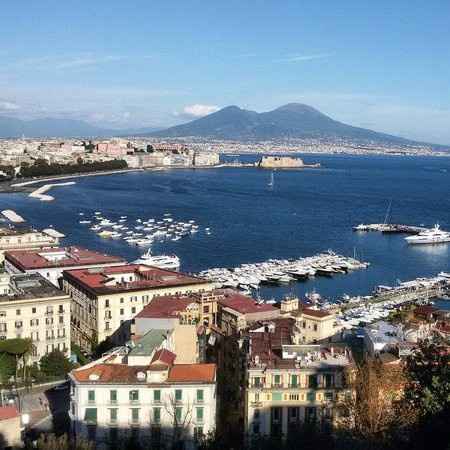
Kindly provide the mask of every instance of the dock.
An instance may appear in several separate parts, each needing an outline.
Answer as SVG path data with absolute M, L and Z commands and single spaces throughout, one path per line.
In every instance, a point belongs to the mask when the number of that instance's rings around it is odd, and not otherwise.
M 379 232 L 389 234 L 399 233 L 404 234 L 408 234 L 415 235 L 427 230 L 427 228 L 423 227 L 415 226 L 400 224 L 360 224 L 353 227 L 353 231 L 360 232 Z
M 4 210 L 1 212 L 3 216 L 11 222 L 14 223 L 21 223 L 25 222 L 25 219 L 12 210 Z

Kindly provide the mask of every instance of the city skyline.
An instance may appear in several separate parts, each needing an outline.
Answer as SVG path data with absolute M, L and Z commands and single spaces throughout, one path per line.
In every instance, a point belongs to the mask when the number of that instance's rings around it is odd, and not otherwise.
M 0 115 L 24 119 L 47 117 L 82 119 L 99 126 L 117 128 L 164 127 L 186 122 L 231 104 L 261 112 L 289 102 L 303 102 L 345 123 L 419 140 L 444 144 L 450 143 L 450 132 L 446 126 L 450 118 L 450 96 L 446 87 L 450 73 L 449 52 L 445 37 L 446 24 L 450 15 L 450 5 L 434 2 L 422 6 L 400 1 L 393 6 L 385 1 L 370 6 L 348 1 L 345 5 L 327 5 L 327 9 L 311 2 L 295 3 L 228 2 L 224 5 L 184 2 L 182 7 L 138 1 L 125 5 L 118 2 L 78 2 L 77 6 L 50 1 L 32 5 L 19 1 L 3 7 L 5 20 L 1 31 Z

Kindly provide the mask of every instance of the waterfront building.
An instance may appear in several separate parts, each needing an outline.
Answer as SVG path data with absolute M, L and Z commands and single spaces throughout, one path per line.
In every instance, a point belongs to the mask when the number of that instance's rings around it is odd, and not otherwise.
M 70 345 L 71 341 L 70 330 L 70 297 L 50 283 L 47 279 L 38 274 L 28 274 L 12 275 L 1 273 L 2 284 L 8 281 L 8 292 L 0 294 L 0 339 L 31 338 L 33 346 L 30 358 L 31 363 L 38 362 L 41 357 L 57 349 L 70 356 Z
M 17 448 L 22 447 L 21 430 L 21 425 L 20 414 L 15 406 L 0 406 L 0 442 L 1 448 Z
M 38 250 L 16 250 L 6 252 L 4 264 L 7 271 L 12 274 L 23 273 L 39 273 L 59 288 L 63 270 L 68 270 L 86 268 L 99 268 L 109 266 L 123 265 L 124 261 L 122 258 L 105 254 L 75 246 L 70 247 L 56 248 L 49 248 Z
M 267 322 L 259 328 L 251 330 L 248 334 L 248 360 L 246 402 L 246 430 L 249 436 L 267 435 L 285 437 L 290 433 L 296 433 L 303 423 L 313 422 L 325 426 L 331 426 L 339 421 L 339 404 L 350 392 L 346 386 L 347 372 L 354 366 L 350 349 L 341 344 L 295 344 L 292 339 L 295 323 L 292 319 L 287 318 Z
M 102 443 L 116 444 L 120 438 L 133 438 L 137 441 L 150 442 L 153 449 L 166 445 L 174 449 L 176 445 L 188 449 L 194 449 L 199 438 L 214 430 L 216 423 L 216 366 L 212 364 L 179 364 L 177 355 L 162 346 L 163 334 L 159 329 L 149 339 L 145 336 L 131 349 L 124 347 L 111 352 L 100 359 L 73 371 L 69 375 L 71 382 L 71 402 L 70 413 L 74 435 L 96 441 L 97 446 Z
M 196 151 L 194 154 L 193 162 L 194 166 L 211 166 L 218 165 L 220 162 L 220 157 L 219 153 L 214 152 L 210 151 L 201 151 L 203 152 Z
M 73 341 L 77 343 L 84 348 L 89 349 L 93 341 L 100 342 L 109 337 L 113 342 L 121 343 L 129 339 L 131 320 L 148 304 L 157 296 L 164 296 L 177 295 L 208 291 L 216 287 L 213 282 L 180 273 L 138 264 L 119 265 L 120 266 L 91 269 L 84 269 L 65 271 L 63 275 L 63 288 L 72 298 L 72 325 Z
M 59 239 L 56 235 L 51 235 L 44 231 L 39 231 L 29 228 L 12 228 L 2 227 L 0 230 L 0 262 L 3 262 L 4 258 L 4 254 L 6 251 L 26 249 L 36 249 L 46 247 L 56 247 L 59 243 Z

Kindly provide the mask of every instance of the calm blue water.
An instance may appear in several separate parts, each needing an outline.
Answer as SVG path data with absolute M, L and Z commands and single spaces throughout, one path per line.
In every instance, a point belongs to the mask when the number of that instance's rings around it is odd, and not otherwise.
M 183 270 L 193 272 L 212 267 L 232 266 L 274 258 L 291 258 L 311 255 L 329 249 L 348 255 L 356 255 L 372 263 L 369 269 L 327 279 L 321 278 L 303 283 L 293 284 L 287 288 L 262 289 L 261 296 L 279 298 L 287 292 L 302 294 L 314 288 L 324 296 L 335 297 L 344 294 L 368 294 L 377 284 L 388 284 L 450 270 L 450 245 L 408 247 L 402 235 L 383 235 L 375 233 L 354 233 L 351 228 L 354 224 L 383 222 L 390 199 L 392 199 L 391 222 L 430 226 L 439 221 L 444 229 L 450 229 L 450 158 L 365 157 L 353 156 L 310 156 L 303 156 L 306 162 L 320 161 L 324 168 L 299 171 L 276 171 L 274 189 L 268 188 L 269 172 L 256 169 L 225 169 L 177 170 L 82 178 L 73 186 L 55 188 L 51 193 L 56 200 L 45 204 L 21 194 L 0 195 L 0 209 L 12 208 L 37 227 L 53 226 L 67 235 L 66 243 L 77 244 L 134 259 L 142 252 L 122 242 L 102 239 L 79 223 L 79 212 L 90 214 L 99 209 L 106 217 L 117 218 L 123 214 L 132 219 L 158 217 L 169 211 L 178 221 L 194 219 L 203 227 L 210 227 L 212 232 L 209 236 L 202 232 L 181 241 L 153 245 L 153 253 L 173 252 L 181 257 Z M 256 155 L 243 159 L 254 160 Z

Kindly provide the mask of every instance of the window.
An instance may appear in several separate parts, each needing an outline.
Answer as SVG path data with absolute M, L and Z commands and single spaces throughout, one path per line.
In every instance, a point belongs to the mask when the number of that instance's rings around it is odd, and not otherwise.
M 120 303 L 123 304 L 124 302 L 124 298 L 120 298 Z
M 305 330 L 306 327 L 306 321 L 303 321 L 302 326 Z
M 106 299 L 105 302 L 105 307 L 108 308 L 110 307 L 110 304 L 109 299 Z
M 295 387 L 294 388 L 298 387 L 298 375 L 292 375 L 291 378 L 291 387 Z
M 122 307 L 120 310 L 120 315 L 124 315 L 124 310 Z
M 5 323 L 0 323 L 0 332 L 7 332 L 7 324 Z
M 289 396 L 289 400 L 296 401 L 300 400 L 299 399 L 299 394 L 290 394 Z
M 110 393 L 110 403 L 112 404 L 116 404 L 117 402 L 117 391 L 115 390 L 111 390 Z
M 209 312 L 209 306 L 207 305 L 203 307 L 203 312 L 204 314 L 208 314 Z
M 176 423 L 181 423 L 182 421 L 182 407 L 175 407 L 175 419 Z
M 177 402 L 181 402 L 182 400 L 182 390 L 180 389 L 176 389 L 175 392 L 175 401 Z
M 159 390 L 154 390 L 153 393 L 153 399 L 155 403 L 160 403 L 161 401 L 161 391 Z
M 196 418 L 197 422 L 203 422 L 204 412 L 204 411 L 203 407 L 197 407 L 196 410 Z
M 306 396 L 307 400 L 307 401 L 312 402 L 314 402 L 316 398 L 316 396 L 315 392 L 308 392 Z
M 87 423 L 88 424 L 96 424 L 97 422 L 97 409 L 95 408 L 86 408 L 85 413 L 85 420 Z
M 64 324 L 64 316 L 59 316 L 59 324 Z
M 88 402 L 91 403 L 95 403 L 95 391 L 93 390 L 89 390 L 88 393 Z
M 59 305 L 58 312 L 61 314 L 65 313 L 64 312 L 64 305 Z
M 135 314 L 136 312 L 136 307 L 132 307 L 131 310 L 132 314 Z
M 38 326 L 39 324 L 39 319 L 31 319 L 30 322 L 30 326 Z
M 282 393 L 280 392 L 273 392 L 272 395 L 272 401 L 282 401 Z
M 259 393 L 255 393 L 254 396 L 254 400 L 255 402 L 259 402 L 260 401 L 260 397 Z
M 105 322 L 105 330 L 110 330 L 110 322 Z
M 204 391 L 202 389 L 198 389 L 196 392 L 196 399 L 198 403 L 203 403 L 204 399 Z
M 305 410 L 305 421 L 307 422 L 311 422 L 315 421 L 316 417 L 316 408 L 314 407 L 306 407 Z
M 114 424 L 117 423 L 117 408 L 112 408 L 114 409 L 110 409 L 110 423 Z
M 318 329 L 318 328 L 317 324 L 314 324 L 313 327 L 314 331 L 317 331 Z
M 23 324 L 23 322 L 21 321 L 16 321 L 15 324 L 15 328 L 22 328 Z
M 316 389 L 317 387 L 317 376 L 315 375 L 309 375 L 308 378 L 308 388 Z
M 139 409 L 137 408 L 132 408 L 131 411 L 131 422 L 134 424 L 139 423 Z
M 334 386 L 334 378 L 333 374 L 325 374 L 324 379 L 324 387 L 326 388 L 330 388 Z
M 261 377 L 255 377 L 253 378 L 254 384 L 254 386 L 257 387 L 262 387 Z
M 139 401 L 139 391 L 137 390 L 131 390 L 129 393 L 129 400 L 133 403 L 135 403 Z
M 295 422 L 299 420 L 299 408 L 297 407 L 289 407 L 288 410 L 288 418 L 290 422 Z
M 273 380 L 273 384 L 276 386 L 280 386 L 281 384 L 281 376 L 279 375 L 274 375 Z
M 198 427 L 194 427 L 194 440 L 198 441 L 202 439 L 203 437 L 203 427 L 199 426 Z
M 325 400 L 329 401 L 333 401 L 334 397 L 334 395 L 333 391 L 327 391 L 326 393 L 325 391 L 324 397 L 325 395 Z
M 158 424 L 161 422 L 161 409 L 160 407 L 156 407 L 154 408 L 153 409 L 153 423 Z
M 16 315 L 21 315 L 21 310 L 19 309 L 16 310 Z
M 6 317 L 7 313 L 6 315 L 6 311 L 0 311 L 0 317 Z

